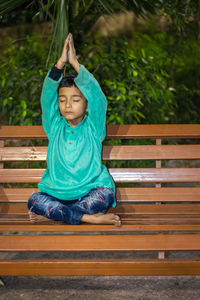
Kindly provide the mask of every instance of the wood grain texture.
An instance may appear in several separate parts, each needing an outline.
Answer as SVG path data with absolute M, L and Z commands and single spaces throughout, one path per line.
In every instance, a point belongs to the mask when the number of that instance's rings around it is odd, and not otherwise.
M 200 137 L 200 124 L 166 124 L 144 125 L 137 125 L 128 124 L 124 125 L 107 125 L 106 128 L 107 135 L 106 136 L 107 139 L 112 138 L 116 139 L 121 138 L 161 138 L 165 137 L 172 138 L 196 138 Z M 22 139 L 33 138 L 42 138 L 47 139 L 47 137 L 42 127 L 43 126 L 38 126 L 0 126 L 0 138 L 4 139 L 7 138 L 18 138 Z
M 165 168 L 161 169 L 151 168 L 111 168 L 107 170 L 113 178 L 115 182 L 200 182 L 200 168 Z M 40 182 L 41 178 L 44 173 L 45 169 L 0 169 L 0 183 L 18 183 L 22 182 L 26 183 L 31 182 L 29 183 Z
M 0 260 L 0 276 L 9 276 L 7 275 L 18 276 L 93 276 L 115 276 L 136 276 L 171 275 L 200 275 L 200 260 L 198 259 L 150 259 L 106 259 L 102 260 L 96 259 L 86 260 L 80 259 L 76 260 L 58 259 L 47 259 L 39 260 L 41 259 L 30 260 L 26 259 L 22 260 L 17 259 L 13 261 L 11 260 Z
M 39 232 L 37 231 L 46 232 L 53 232 L 51 233 L 59 232 L 63 233 L 65 232 L 69 233 L 80 232 L 110 232 L 114 233 L 123 232 L 170 232 L 200 232 L 200 224 L 161 224 L 157 225 L 147 224 L 123 224 L 120 228 L 113 225 L 101 225 L 87 224 L 73 225 L 64 223 L 60 224 L 51 224 L 51 222 L 43 224 L 42 223 L 32 224 L 30 222 L 26 222 L 26 224 L 22 224 L 16 223 L 11 222 L 11 224 L 6 224 L 3 222 L 1 223 L 1 232 Z
M 50 235 L 18 235 L 20 236 L 10 235 L 0 236 L 0 251 L 72 251 L 146 251 L 157 251 L 166 250 L 170 251 L 175 250 L 175 251 L 196 250 L 200 250 L 200 234 L 158 234 L 150 235 L 152 234 L 142 235 L 94 235 Z
M 103 146 L 102 153 L 102 160 L 151 160 L 182 159 L 200 159 L 200 145 L 141 145 L 122 145 L 120 146 Z M 4 162 L 7 161 L 45 161 L 47 153 L 47 147 L 43 146 L 37 147 L 5 147 L 0 148 L 0 161 Z

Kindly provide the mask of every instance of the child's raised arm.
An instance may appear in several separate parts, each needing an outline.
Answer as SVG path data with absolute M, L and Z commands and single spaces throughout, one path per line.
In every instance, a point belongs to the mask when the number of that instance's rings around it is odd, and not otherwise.
M 55 71 L 52 69 L 57 69 L 54 67 L 50 70 L 49 70 L 44 80 L 40 99 L 42 111 L 42 124 L 45 131 L 48 137 L 49 137 L 51 129 L 55 123 L 59 121 L 60 117 L 60 114 L 58 102 L 58 96 L 57 91 L 59 84 L 62 79 L 63 75 L 61 70 L 60 72 L 61 73 L 57 75 L 61 77 L 57 80 L 52 79 L 49 75 L 53 71 Z
M 84 95 L 88 102 L 88 118 L 91 123 L 93 128 L 101 142 L 105 139 L 106 133 L 106 121 L 107 103 L 107 99 L 100 86 L 98 82 L 95 78 L 92 73 L 91 73 L 82 65 L 80 65 L 80 70 L 77 77 L 76 76 L 74 80 L 77 86 L 82 93 Z
M 41 97 L 42 117 L 42 121 L 43 127 L 48 137 L 50 134 L 51 128 L 53 127 L 54 123 L 59 121 L 60 117 L 60 114 L 58 100 L 58 95 L 57 91 L 59 84 L 63 77 L 63 73 L 64 67 L 68 60 L 72 65 L 78 73 L 79 72 L 80 66 L 77 60 L 75 50 L 72 46 L 73 42 L 71 33 L 69 33 L 65 41 L 62 52 L 61 56 L 53 68 L 49 71 L 45 78 L 42 89 Z
M 95 78 L 92 73 L 91 73 L 82 65 L 80 65 L 77 59 L 72 36 L 70 32 L 69 37 L 69 48 L 67 57 L 68 57 L 69 62 L 74 68 L 77 71 L 78 75 L 74 80 L 77 86 L 82 93 L 88 101 L 88 117 L 91 124 L 93 128 L 101 142 L 103 141 L 106 135 L 106 120 L 107 104 L 107 100 L 98 82 Z M 63 66 L 60 61 L 60 66 Z

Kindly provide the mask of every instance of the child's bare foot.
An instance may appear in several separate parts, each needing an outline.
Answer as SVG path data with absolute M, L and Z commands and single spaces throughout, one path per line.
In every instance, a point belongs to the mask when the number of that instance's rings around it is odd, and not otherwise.
M 44 222 L 50 222 L 52 225 L 52 223 L 55 224 L 63 224 L 63 222 L 61 221 L 57 221 L 50 219 L 47 218 L 43 216 L 36 214 L 33 212 L 29 211 L 28 214 L 29 214 L 29 218 L 31 222 L 31 223 Z
M 96 214 L 91 214 L 93 215 L 85 214 L 84 214 L 81 220 L 83 222 L 95 224 L 112 224 L 117 226 L 121 226 L 121 221 L 119 216 L 112 213 L 105 213 L 107 214 L 102 213 L 98 213 Z
M 43 216 L 36 214 L 33 212 L 29 211 L 28 214 L 29 214 L 29 218 L 31 222 L 31 223 L 35 223 L 43 221 L 50 221 L 50 219 L 46 218 Z

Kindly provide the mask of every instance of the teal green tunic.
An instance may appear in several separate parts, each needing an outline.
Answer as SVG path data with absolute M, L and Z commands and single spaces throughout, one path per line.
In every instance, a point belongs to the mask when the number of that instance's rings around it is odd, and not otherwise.
M 58 95 L 57 91 L 59 84 L 63 77 L 63 73 L 57 81 L 48 76 L 51 70 L 49 70 L 44 80 L 41 96 L 42 118 L 42 123 L 49 140 L 47 155 L 47 167 L 38 186 L 39 190 L 62 200 L 73 200 L 81 198 L 88 193 L 91 189 L 101 187 L 110 187 L 116 194 L 115 184 L 105 165 L 103 165 L 101 159 L 102 143 L 106 136 L 106 122 L 107 100 L 98 82 L 92 74 L 82 65 L 80 65 L 80 70 L 75 80 L 76 85 L 88 101 L 88 116 L 86 113 L 81 123 L 73 128 L 60 113 L 58 102 Z M 112 206 L 116 207 L 116 197 Z

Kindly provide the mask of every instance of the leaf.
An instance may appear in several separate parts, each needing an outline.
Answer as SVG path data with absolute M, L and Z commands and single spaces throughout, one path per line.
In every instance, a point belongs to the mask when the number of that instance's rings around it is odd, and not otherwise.
M 141 112 L 137 111 L 137 113 L 141 118 L 145 118 L 145 117 Z
M 22 108 L 23 107 L 25 110 L 27 106 L 27 105 L 25 100 L 22 99 L 20 102 Z
M 126 88 L 122 86 L 119 87 L 119 88 L 123 94 L 126 94 Z
M 2 80 L 1 85 L 2 88 L 4 88 L 6 80 L 5 76 Z
M 3 106 L 6 106 L 8 101 L 8 98 L 5 98 L 3 102 Z
M 145 59 L 146 58 L 146 54 L 144 49 L 143 48 L 141 49 L 142 55 Z
M 135 70 L 133 70 L 133 74 L 135 78 L 136 77 L 138 76 L 138 72 Z
M 110 117 L 110 121 L 112 121 L 115 117 L 115 115 L 113 113 Z
M 123 124 L 123 119 L 121 117 L 117 116 L 116 118 L 119 123 L 122 124 Z
M 20 6 L 24 3 L 28 1 L 26 0 L 11 0 L 7 1 L 1 1 L 0 6 L 0 15 L 3 15 L 11 11 Z
M 22 116 L 23 118 L 27 115 L 27 111 L 23 111 Z

